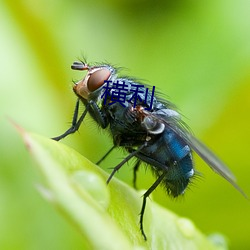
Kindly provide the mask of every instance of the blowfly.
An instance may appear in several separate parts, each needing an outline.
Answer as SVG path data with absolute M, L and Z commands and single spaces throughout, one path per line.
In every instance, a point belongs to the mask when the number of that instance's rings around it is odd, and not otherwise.
M 52 139 L 58 141 L 78 130 L 87 113 L 89 113 L 96 123 L 103 129 L 108 129 L 113 139 L 113 146 L 99 162 L 100 163 L 114 148 L 119 147 L 125 148 L 128 154 L 113 170 L 107 181 L 108 184 L 116 172 L 127 162 L 132 158 L 136 157 L 136 162 L 134 168 L 134 186 L 136 178 L 136 172 L 142 163 L 146 163 L 151 169 L 156 177 L 156 180 L 143 195 L 143 200 L 140 215 L 140 229 L 145 240 L 146 240 L 146 235 L 143 228 L 143 219 L 147 198 L 155 189 L 161 183 L 171 197 L 176 197 L 183 194 L 189 184 L 195 173 L 194 164 L 192 157 L 192 151 L 194 151 L 216 172 L 228 181 L 239 191 L 244 195 L 242 191 L 235 181 L 235 177 L 222 161 L 215 156 L 205 145 L 198 140 L 190 133 L 173 104 L 154 95 L 155 88 L 149 88 L 133 78 L 123 77 L 118 76 L 118 70 L 114 67 L 108 64 L 95 65 L 91 66 L 84 62 L 79 62 L 74 62 L 71 67 L 74 70 L 82 70 L 87 72 L 86 76 L 74 85 L 73 90 L 77 97 L 77 100 L 71 127 L 63 134 Z M 85 107 L 84 112 L 79 115 L 79 106 L 81 102 Z

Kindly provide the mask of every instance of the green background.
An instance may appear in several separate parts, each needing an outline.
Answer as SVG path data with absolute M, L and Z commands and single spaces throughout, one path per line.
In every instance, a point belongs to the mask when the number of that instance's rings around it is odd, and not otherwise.
M 249 129 L 250 89 L 250 2 L 246 0 L 196 1 L 94 1 L 28 1 L 0 1 L 0 8 L 0 192 L 0 249 L 79 249 L 83 243 L 79 233 L 49 204 L 36 191 L 35 186 L 39 181 L 39 176 L 21 140 L 8 119 L 12 119 L 26 129 L 50 137 L 58 135 L 66 130 L 70 123 L 76 98 L 72 92 L 72 81 L 83 77 L 82 72 L 75 72 L 70 69 L 71 62 L 85 54 L 89 62 L 107 61 L 113 64 L 127 68 L 124 73 L 144 79 L 166 95 L 177 105 L 194 133 L 225 161 L 237 177 L 239 185 L 250 195 L 249 178 L 249 149 L 250 133 Z M 229 239 L 231 249 L 250 249 L 250 203 L 222 178 L 212 172 L 201 160 L 195 157 L 196 165 L 202 177 L 196 179 L 184 197 L 174 201 L 167 196 L 160 187 L 153 195 L 155 200 L 180 215 L 191 219 L 205 233 L 221 232 Z M 79 132 L 62 141 L 95 162 L 109 149 L 112 143 L 107 133 L 97 129 L 96 125 L 88 117 Z M 154 180 L 149 170 L 142 168 L 139 174 L 138 187 L 146 189 Z M 121 150 L 117 150 L 101 165 L 105 169 L 115 166 L 125 156 Z M 128 183 L 132 183 L 132 163 L 119 170 L 117 177 Z

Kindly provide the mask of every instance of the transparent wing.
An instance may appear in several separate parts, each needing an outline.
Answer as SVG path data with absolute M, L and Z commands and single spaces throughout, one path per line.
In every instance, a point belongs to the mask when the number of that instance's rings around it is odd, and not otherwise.
M 154 117 L 155 121 L 156 120 L 172 130 L 183 140 L 189 145 L 191 149 L 197 153 L 210 167 L 213 170 L 220 175 L 230 183 L 244 196 L 248 198 L 241 188 L 237 185 L 235 176 L 233 174 L 225 164 L 209 149 L 201 142 L 190 133 L 185 125 L 178 116 L 174 115 L 168 115 L 171 113 L 168 111 L 163 111 L 156 113 L 150 115 Z
M 247 198 L 248 198 L 241 188 L 237 185 L 235 176 L 233 174 L 225 164 L 209 149 L 201 142 L 191 134 L 184 128 L 182 126 L 178 126 L 176 123 L 173 127 L 170 123 L 170 128 L 176 133 L 194 150 L 211 168 L 213 170 L 220 175 L 235 187 L 241 194 Z

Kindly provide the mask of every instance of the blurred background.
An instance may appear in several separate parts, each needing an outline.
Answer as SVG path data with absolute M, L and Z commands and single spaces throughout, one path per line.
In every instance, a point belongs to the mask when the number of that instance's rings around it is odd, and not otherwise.
M 250 93 L 250 2 L 246 0 L 172 1 L 120 0 L 92 1 L 43 0 L 33 1 L 0 1 L 0 180 L 0 249 L 79 249 L 82 244 L 81 235 L 49 204 L 36 191 L 35 184 L 39 182 L 39 175 L 18 134 L 8 120 L 10 117 L 27 130 L 50 137 L 59 135 L 70 126 L 76 99 L 72 91 L 72 81 L 83 78 L 83 72 L 72 71 L 70 67 L 73 61 L 87 57 L 89 63 L 107 61 L 113 64 L 128 68 L 122 73 L 144 79 L 163 93 L 176 104 L 194 133 L 228 164 L 237 177 L 240 186 L 250 197 L 249 173 L 250 163 L 248 158 L 250 135 L 249 125 Z M 183 198 L 176 200 L 170 199 L 160 187 L 154 192 L 153 199 L 182 216 L 191 218 L 202 232 L 207 234 L 219 232 L 225 235 L 229 241 L 231 249 L 250 249 L 250 203 L 228 183 L 212 171 L 199 158 L 195 157 L 197 170 L 202 173 L 202 177 L 196 179 Z M 100 131 L 88 116 L 79 132 L 61 141 L 95 162 L 111 147 L 112 141 L 105 131 Z M 149 170 L 143 168 L 139 171 L 138 182 L 139 188 L 146 189 L 154 180 Z M 125 156 L 122 151 L 116 150 L 100 165 L 105 169 L 115 166 Z M 132 163 L 119 170 L 117 177 L 132 185 Z

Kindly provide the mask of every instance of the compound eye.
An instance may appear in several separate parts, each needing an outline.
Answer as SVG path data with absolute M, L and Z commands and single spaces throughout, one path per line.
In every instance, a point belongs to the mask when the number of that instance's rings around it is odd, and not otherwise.
M 105 80 L 109 80 L 108 79 L 111 73 L 109 70 L 104 68 L 105 69 L 102 69 L 98 70 L 91 74 L 88 80 L 87 85 L 89 91 L 92 92 L 96 90 L 102 86 L 103 85 Z

